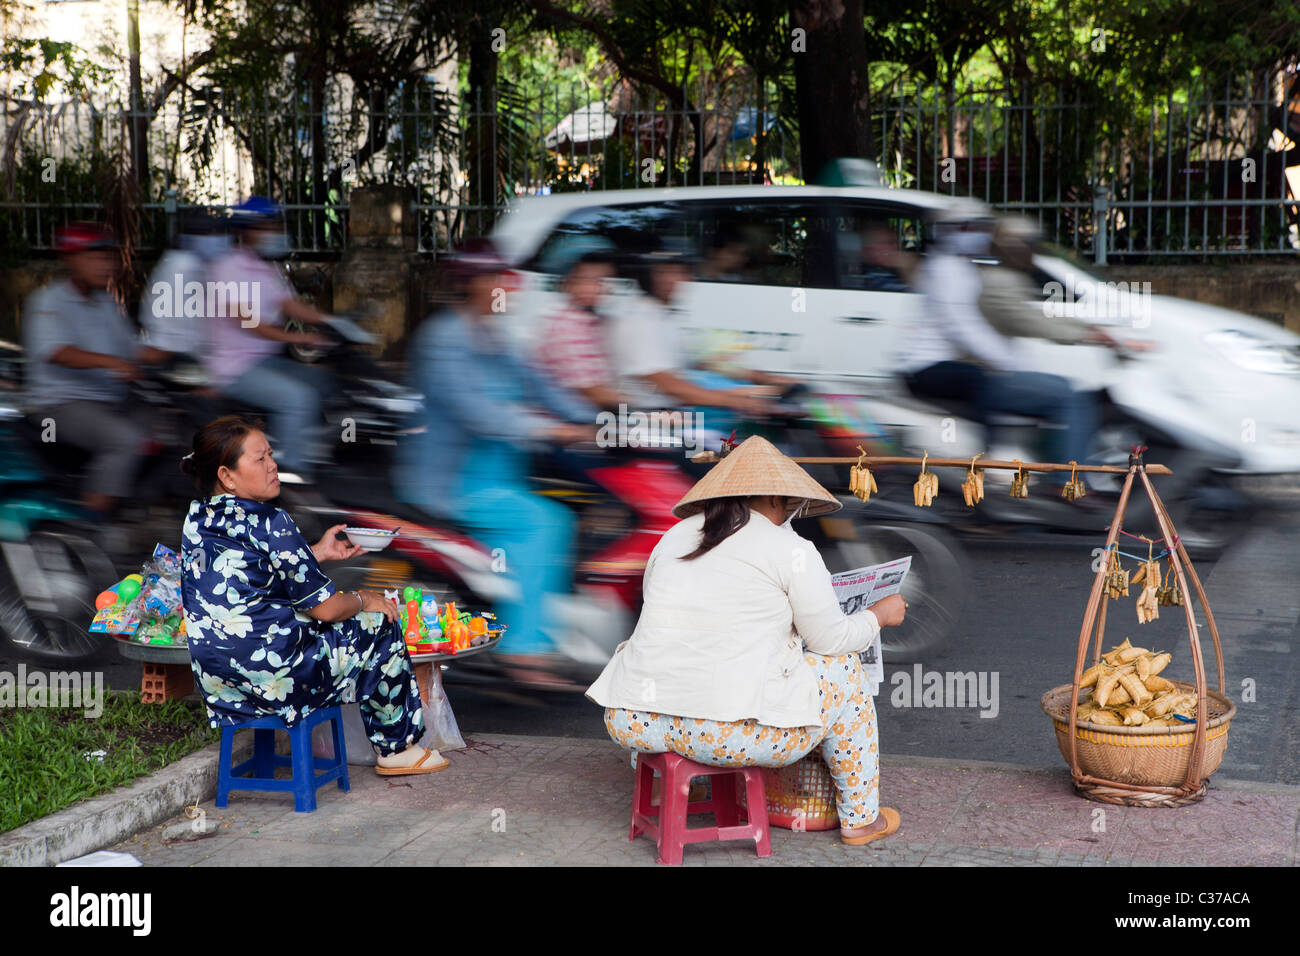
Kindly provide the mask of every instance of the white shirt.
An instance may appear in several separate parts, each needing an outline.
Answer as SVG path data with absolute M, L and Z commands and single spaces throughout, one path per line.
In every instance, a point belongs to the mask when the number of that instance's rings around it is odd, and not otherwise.
M 777 526 L 764 516 L 752 511 L 749 522 L 707 553 L 691 561 L 679 560 L 698 546 L 704 519 L 702 513 L 685 519 L 666 532 L 650 556 L 644 576 L 644 607 L 631 639 L 622 643 L 586 696 L 601 706 L 687 717 L 731 721 L 750 719 L 775 727 L 818 726 L 821 712 L 816 676 L 803 660 L 804 650 L 829 656 L 865 651 L 879 635 L 879 622 L 870 610 L 844 616 L 834 594 L 829 573 L 815 546 L 786 526 Z
M 995 370 L 1012 371 L 1020 369 L 1020 359 L 1013 342 L 1002 337 L 984 318 L 977 305 L 982 284 L 979 268 L 965 256 L 939 252 L 922 261 L 920 286 L 924 291 L 924 306 L 904 338 L 899 364 L 904 372 L 913 372 L 943 361 L 975 360 Z
M 169 249 L 161 257 L 150 275 L 141 296 L 139 318 L 147 344 L 168 352 L 197 356 L 204 354 L 206 315 L 205 263 L 196 253 L 180 249 Z
M 680 325 L 672 311 L 647 295 L 641 295 L 622 308 L 623 299 L 618 300 L 620 308 L 610 321 L 608 336 L 608 354 L 617 380 L 616 385 L 619 393 L 628 397 L 630 403 L 643 408 L 675 407 L 677 402 L 660 394 L 644 377 L 661 371 L 680 372 L 685 366 Z

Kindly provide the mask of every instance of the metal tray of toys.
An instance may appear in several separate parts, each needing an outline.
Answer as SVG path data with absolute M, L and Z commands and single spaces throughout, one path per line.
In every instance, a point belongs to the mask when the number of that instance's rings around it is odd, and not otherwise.
M 495 636 L 491 637 L 485 643 L 462 650 L 454 654 L 437 652 L 430 652 L 411 654 L 410 658 L 413 664 L 418 664 L 434 662 L 461 660 L 493 649 L 501 641 L 502 633 L 498 632 Z
M 191 659 L 187 644 L 154 644 L 133 640 L 129 634 L 108 634 L 104 635 L 113 638 L 123 658 L 161 664 L 189 664 Z

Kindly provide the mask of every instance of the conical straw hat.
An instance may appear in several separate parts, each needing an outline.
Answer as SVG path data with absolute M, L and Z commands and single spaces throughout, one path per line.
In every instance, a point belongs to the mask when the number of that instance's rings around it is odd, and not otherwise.
M 715 465 L 672 509 L 677 518 L 685 518 L 702 510 L 706 502 L 714 498 L 775 495 L 809 499 L 805 515 L 814 516 L 830 513 L 843 507 L 840 501 L 817 482 L 798 464 L 783 454 L 767 440 L 759 436 L 751 436 Z

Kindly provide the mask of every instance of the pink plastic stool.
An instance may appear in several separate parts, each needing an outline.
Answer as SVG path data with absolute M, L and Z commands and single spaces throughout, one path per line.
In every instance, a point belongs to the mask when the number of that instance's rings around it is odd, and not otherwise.
M 703 765 L 673 753 L 650 754 L 638 753 L 629 841 L 644 832 L 657 839 L 658 864 L 681 865 L 684 845 L 703 841 L 750 839 L 755 842 L 758 858 L 772 856 L 762 768 L 734 768 Z M 692 777 L 713 776 L 711 800 L 689 802 L 689 790 Z M 692 829 L 687 827 L 687 816 L 693 813 L 713 813 L 716 826 Z M 748 805 L 747 822 L 739 823 L 743 810 L 737 802 L 736 776 L 744 779 Z M 662 805 L 652 804 L 652 786 L 656 769 L 662 779 Z

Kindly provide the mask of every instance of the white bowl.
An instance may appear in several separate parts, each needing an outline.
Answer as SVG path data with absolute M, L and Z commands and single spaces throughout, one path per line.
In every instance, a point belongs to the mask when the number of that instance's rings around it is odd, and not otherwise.
M 367 552 L 383 550 L 399 532 L 391 530 L 347 527 L 343 529 L 350 541 Z

